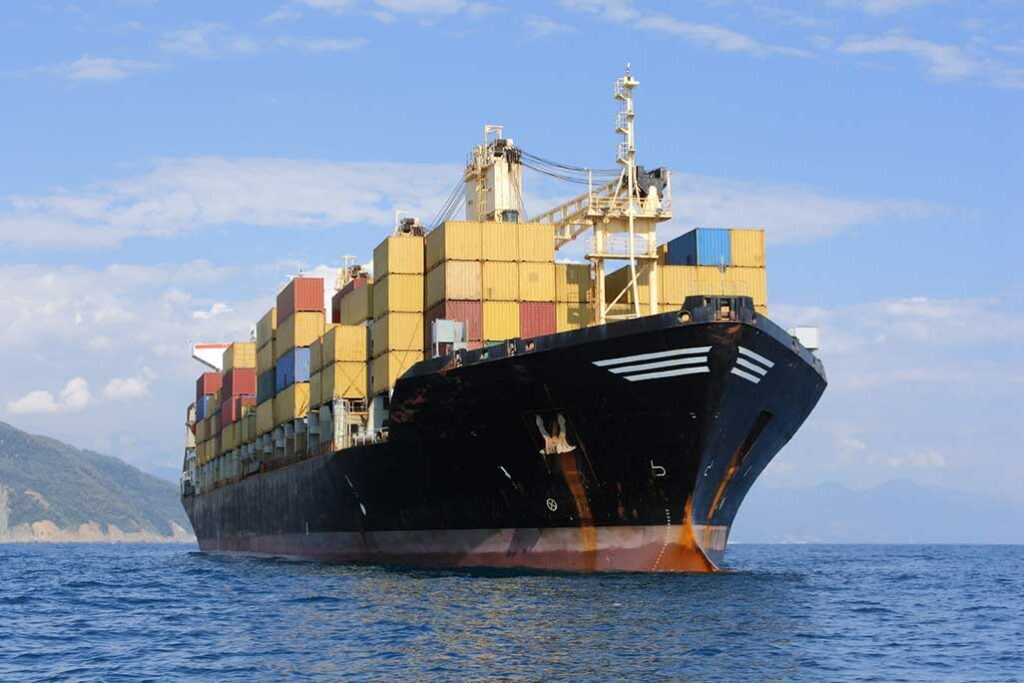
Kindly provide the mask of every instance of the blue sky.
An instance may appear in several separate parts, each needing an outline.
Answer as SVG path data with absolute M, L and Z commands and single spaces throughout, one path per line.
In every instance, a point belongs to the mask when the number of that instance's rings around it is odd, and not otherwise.
M 301 269 L 329 275 L 345 253 L 367 259 L 399 208 L 430 218 L 448 194 L 485 123 L 497 123 L 533 154 L 582 166 L 612 167 L 614 150 L 612 84 L 629 61 L 641 83 L 636 102 L 640 162 L 673 169 L 675 219 L 660 231 L 665 240 L 695 225 L 761 226 L 768 230 L 770 314 L 781 324 L 821 325 L 831 386 L 813 418 L 765 475 L 765 486 L 807 486 L 830 480 L 861 487 L 897 478 L 1024 501 L 1024 463 L 1019 459 L 1024 382 L 1024 279 L 1021 275 L 1024 163 L 1024 9 L 1011 1 L 843 0 L 780 3 L 731 0 L 680 3 L 579 0 L 546 3 L 446 0 L 318 0 L 221 3 L 115 0 L 10 3 L 1 12 L 0 284 L 7 294 L 0 304 L 0 420 L 117 455 L 149 471 L 172 477 L 181 458 L 182 415 L 199 367 L 189 359 L 187 341 L 241 339 L 287 277 Z M 528 179 L 527 211 L 536 214 L 573 190 Z

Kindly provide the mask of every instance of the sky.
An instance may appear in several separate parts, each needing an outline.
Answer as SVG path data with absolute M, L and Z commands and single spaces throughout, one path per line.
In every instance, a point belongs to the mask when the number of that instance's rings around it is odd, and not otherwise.
M 0 292 L 0 420 L 118 457 L 165 478 L 176 479 L 182 458 L 185 414 L 200 366 L 190 359 L 189 342 L 242 340 L 288 278 L 300 272 L 331 276 L 346 254 L 366 263 L 400 209 L 430 221 L 460 177 L 466 155 L 493 123 L 532 154 L 580 166 L 612 168 L 615 150 L 613 84 L 628 62 L 641 85 L 636 92 L 638 162 L 673 169 L 674 219 L 658 228 L 662 241 L 700 225 L 764 227 L 768 241 L 770 317 L 782 325 L 819 325 L 830 386 L 811 419 L 763 475 L 764 486 L 811 487 L 834 481 L 857 489 L 897 480 L 1024 503 L 1024 359 L 1024 279 L 1020 267 L 1024 244 L 1024 6 L 1012 0 L 810 0 L 788 3 L 752 0 L 565 0 L 545 3 L 457 0 L 277 0 L 219 3 L 154 0 L 6 3 L 0 14 Z M 525 201 L 528 215 L 548 209 L 575 192 L 528 176 Z

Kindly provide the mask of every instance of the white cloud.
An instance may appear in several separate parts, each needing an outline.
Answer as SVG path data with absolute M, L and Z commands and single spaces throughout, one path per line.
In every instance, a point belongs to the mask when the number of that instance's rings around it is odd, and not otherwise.
M 223 25 L 215 23 L 201 23 L 187 28 L 166 32 L 159 44 L 163 50 L 199 57 L 211 57 L 225 53 L 254 53 L 260 48 L 255 40 L 248 36 L 228 31 Z
M 288 21 L 293 21 L 302 17 L 301 13 L 291 6 L 287 5 L 283 5 L 262 18 L 262 23 L 276 23 Z
M 196 320 L 207 320 L 231 311 L 230 306 L 223 302 L 216 302 L 207 310 L 198 310 L 192 312 L 192 318 Z
M 128 400 L 142 397 L 148 395 L 148 382 L 146 378 L 141 377 L 112 378 L 105 386 L 102 392 L 103 397 L 108 400 Z
M 879 199 L 857 199 L 827 196 L 805 187 L 775 184 L 762 184 L 674 172 L 672 179 L 674 218 L 664 236 L 669 236 L 674 226 L 679 233 L 686 225 L 722 225 L 766 228 L 769 241 L 776 243 L 806 241 L 830 236 L 855 226 L 874 224 L 879 222 L 916 220 L 937 213 L 939 207 L 915 200 Z
M 436 15 L 453 14 L 465 8 L 468 4 L 463 0 L 376 0 L 376 5 L 387 11 L 402 14 L 432 14 Z
M 158 65 L 150 62 L 102 57 L 96 57 L 86 54 L 72 62 L 45 68 L 46 71 L 65 79 L 75 81 L 111 81 L 120 80 L 141 72 L 156 69 Z
M 880 37 L 860 37 L 847 39 L 837 49 L 839 53 L 858 55 L 870 54 L 899 53 L 906 54 L 923 63 L 928 74 L 939 80 L 947 80 L 963 78 L 974 74 L 979 68 L 977 63 L 965 54 L 963 50 L 957 46 L 945 45 L 900 35 L 889 35 Z
M 310 39 L 284 36 L 277 39 L 277 44 L 283 47 L 294 47 L 310 53 L 323 53 L 350 51 L 366 45 L 366 39 L 358 37 L 342 39 L 336 38 L 328 38 Z
M 307 6 L 314 9 L 324 10 L 337 13 L 345 12 L 354 6 L 353 0 L 297 0 L 299 4 Z
M 679 37 L 691 43 L 724 52 L 743 53 L 758 57 L 777 55 L 800 57 L 810 57 L 812 53 L 800 49 L 763 43 L 752 37 L 721 26 L 684 21 L 668 14 L 637 9 L 631 0 L 561 0 L 561 5 L 568 10 L 597 16 L 604 20 L 629 26 L 636 29 Z
M 549 18 L 535 15 L 529 15 L 523 18 L 523 26 L 528 35 L 535 38 L 542 38 L 565 33 L 574 32 L 576 29 L 568 25 L 559 23 Z
M 898 456 L 889 458 L 884 461 L 889 468 L 897 469 L 913 468 L 920 469 L 944 469 L 946 466 L 946 459 L 942 454 L 935 450 L 926 450 L 924 451 L 914 452 L 904 456 Z
M 67 382 L 56 398 L 49 391 L 41 390 L 31 391 L 19 398 L 8 402 L 6 408 L 12 414 L 21 415 L 39 413 L 47 414 L 83 410 L 91 402 L 91 395 L 88 387 L 88 383 L 83 377 L 75 377 Z
M 873 15 L 880 16 L 893 14 L 925 6 L 937 2 L 937 0 L 830 0 L 829 4 L 835 7 L 844 8 L 854 8 Z
M 421 216 L 433 215 L 463 170 L 455 165 L 403 163 L 339 162 L 269 158 L 230 159 L 213 157 L 159 160 L 147 173 L 121 180 L 103 181 L 79 191 L 59 190 L 43 196 L 16 196 L 0 202 L 0 243 L 28 246 L 109 246 L 137 236 L 162 237 L 206 227 L 236 223 L 277 227 L 321 227 L 355 223 L 389 225 L 397 208 Z

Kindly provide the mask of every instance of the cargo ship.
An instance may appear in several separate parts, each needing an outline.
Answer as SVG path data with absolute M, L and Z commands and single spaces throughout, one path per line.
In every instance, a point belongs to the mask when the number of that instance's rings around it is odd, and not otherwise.
M 248 341 L 195 345 L 193 356 L 210 367 L 197 381 L 196 401 L 188 409 L 181 497 L 203 552 L 289 557 L 331 562 L 584 571 L 718 571 L 739 505 L 759 475 L 805 421 L 827 386 L 814 329 L 784 329 L 768 318 L 763 229 L 698 228 L 659 245 L 655 227 L 672 216 L 670 171 L 645 169 L 635 162 L 633 91 L 639 83 L 629 71 L 616 82 L 616 169 L 590 170 L 539 158 L 514 145 L 499 126 L 487 126 L 452 194 L 429 226 L 405 216 L 374 251 L 372 269 L 346 262 L 328 299 L 323 279 L 298 276 L 287 283 Z M 587 186 L 577 198 L 527 219 L 521 198 L 524 168 Z M 557 262 L 556 252 L 583 239 L 586 245 L 580 262 Z M 467 219 L 451 220 L 461 206 Z

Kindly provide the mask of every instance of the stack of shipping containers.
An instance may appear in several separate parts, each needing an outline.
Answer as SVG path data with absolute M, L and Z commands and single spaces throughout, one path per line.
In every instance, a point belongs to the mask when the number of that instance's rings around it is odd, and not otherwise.
M 556 332 L 562 332 L 579 329 L 591 325 L 594 318 L 594 308 L 592 302 L 591 268 L 589 264 L 555 264 L 556 290 Z
M 518 318 L 517 333 L 508 336 L 526 338 L 556 333 L 556 276 L 554 238 L 554 226 L 550 224 L 520 223 L 517 227 L 518 293 L 516 317 Z M 500 341 L 502 337 L 487 337 L 491 340 Z M 485 328 L 487 325 L 487 316 L 485 310 Z
M 206 464 L 212 461 L 216 454 L 216 434 L 211 425 L 214 421 L 213 416 L 220 417 L 217 411 L 222 380 L 222 375 L 217 372 L 205 372 L 197 379 L 196 390 L 196 425 L 197 461 L 201 464 Z
M 370 361 L 368 327 L 364 325 L 352 325 L 332 324 L 327 326 L 323 335 L 310 346 L 311 355 L 310 408 L 316 408 L 322 405 L 330 405 L 336 399 L 365 400 L 368 396 L 368 373 Z
M 278 295 L 276 311 L 277 325 L 274 341 L 275 375 L 275 394 L 273 400 L 273 421 L 275 427 L 305 416 L 310 406 L 310 345 L 323 334 L 325 326 L 324 311 L 324 286 L 322 278 L 295 277 Z
M 372 395 L 384 394 L 393 387 L 397 378 L 424 357 L 424 334 L 423 329 L 425 289 L 424 264 L 424 237 L 413 234 L 401 234 L 388 237 L 376 247 L 373 254 L 375 279 L 372 290 L 373 318 L 371 337 L 372 343 Z
M 221 390 L 221 403 L 219 423 L 221 435 L 221 452 L 227 453 L 235 450 L 246 442 L 245 426 L 248 421 L 250 411 L 254 410 L 256 405 L 256 345 L 252 342 L 234 342 L 224 351 Z
M 272 431 L 274 424 L 274 408 L 273 401 L 275 393 L 276 381 L 274 343 L 277 324 L 276 308 L 271 308 L 258 322 L 256 328 L 257 387 L 256 436 L 261 436 Z
M 479 348 L 483 341 L 483 323 L 482 268 L 483 252 L 481 227 L 479 223 L 451 221 L 444 224 L 427 235 L 425 251 L 426 281 L 424 326 L 425 346 L 429 352 L 432 341 L 431 328 L 433 321 L 441 319 L 455 320 L 465 323 L 469 349 Z M 512 238 L 514 245 L 515 235 L 513 231 Z

